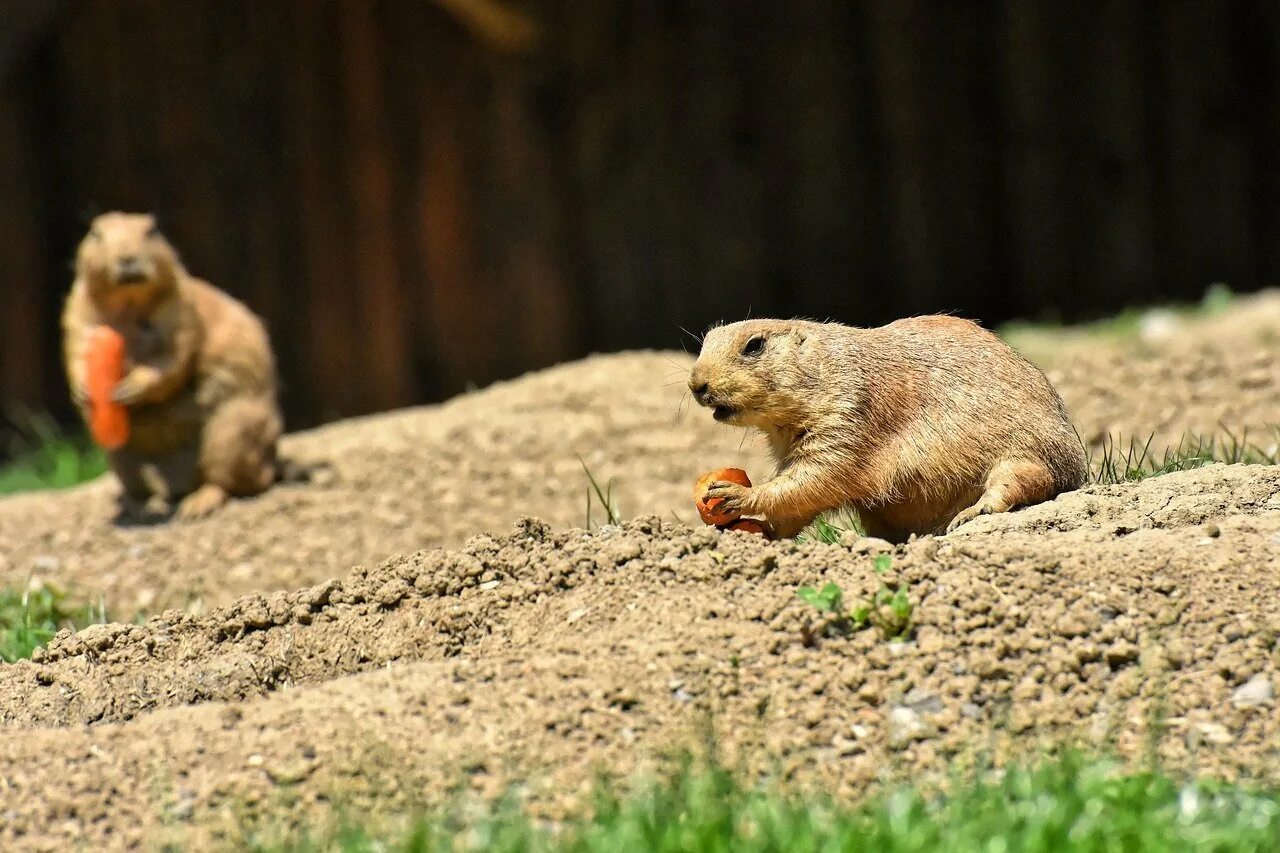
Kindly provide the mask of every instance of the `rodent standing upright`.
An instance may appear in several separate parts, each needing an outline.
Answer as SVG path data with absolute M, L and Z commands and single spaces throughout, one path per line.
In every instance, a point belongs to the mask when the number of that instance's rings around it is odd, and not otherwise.
M 263 323 L 241 303 L 211 285 L 190 275 L 149 214 L 108 213 L 95 218 L 76 255 L 76 276 L 63 312 L 64 357 L 74 400 L 85 411 L 86 341 L 93 327 L 103 324 L 113 327 L 125 340 L 125 373 L 111 397 L 128 408 L 129 436 L 125 446 L 109 454 L 110 465 L 122 483 L 124 507 L 133 509 L 155 496 L 177 504 L 178 517 L 202 517 L 225 503 L 229 495 L 250 496 L 266 490 L 277 478 L 277 442 L 282 430 L 274 356 Z
M 1045 375 L 996 336 L 972 322 L 948 316 L 922 316 L 871 329 L 805 321 L 753 320 L 715 327 L 707 333 L 688 382 L 695 399 L 722 422 L 761 429 L 779 465 L 775 478 L 759 486 L 713 483 L 706 496 L 725 498 L 724 510 L 764 519 L 779 537 L 793 537 L 821 513 L 847 505 L 856 510 L 867 533 L 896 542 L 918 534 L 947 532 L 976 516 L 1045 501 L 1087 482 L 1087 459 L 1061 399 Z

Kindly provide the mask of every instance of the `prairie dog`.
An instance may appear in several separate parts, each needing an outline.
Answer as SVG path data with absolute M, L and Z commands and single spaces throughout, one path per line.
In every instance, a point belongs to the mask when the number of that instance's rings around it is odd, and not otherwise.
M 149 214 L 108 213 L 95 218 L 76 255 L 76 276 L 63 312 L 64 356 L 73 398 L 85 414 L 86 334 L 100 323 L 114 327 L 125 339 L 125 372 L 112 397 L 127 407 L 131 431 L 126 446 L 109 454 L 111 467 L 122 483 L 126 509 L 155 497 L 178 503 L 178 517 L 197 517 L 215 510 L 231 495 L 246 496 L 262 492 L 277 479 L 276 446 L 283 425 L 276 399 L 276 367 L 266 331 L 260 320 L 242 304 L 206 282 L 191 277 Z
M 717 482 L 707 495 L 726 498 L 725 509 L 766 520 L 778 536 L 795 536 L 820 513 L 846 505 L 856 510 L 868 534 L 899 542 L 914 534 L 949 532 L 975 516 L 1042 502 L 1087 482 L 1087 459 L 1061 399 L 1044 374 L 991 333 L 972 322 L 947 316 L 922 316 L 868 329 L 808 321 L 754 320 L 715 327 L 706 335 L 688 383 L 696 400 L 722 422 L 760 429 L 779 465 L 773 480 L 753 488 Z

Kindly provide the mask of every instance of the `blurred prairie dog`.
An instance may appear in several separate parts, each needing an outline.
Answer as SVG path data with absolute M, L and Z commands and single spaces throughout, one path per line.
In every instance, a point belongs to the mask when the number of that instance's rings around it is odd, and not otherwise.
M 990 332 L 969 321 L 947 316 L 922 316 L 871 329 L 805 321 L 753 320 L 713 328 L 706 336 L 688 382 L 695 399 L 724 423 L 758 428 L 765 434 L 779 466 L 775 478 L 754 488 L 717 482 L 707 495 L 726 498 L 725 508 L 766 520 L 778 536 L 794 536 L 823 512 L 847 505 L 856 510 L 868 534 L 899 542 L 914 534 L 948 532 L 976 516 L 1046 501 L 1087 481 L 1087 460 L 1061 399 L 1044 374 Z
M 75 278 L 62 316 L 66 368 L 74 400 L 85 410 L 87 332 L 101 323 L 115 328 L 125 339 L 125 372 L 112 397 L 127 407 L 131 427 L 127 445 L 109 455 L 112 469 L 121 481 L 126 509 L 157 497 L 177 505 L 179 518 L 203 516 L 222 505 L 230 495 L 245 496 L 261 493 L 277 479 L 276 446 L 283 425 L 276 399 L 276 367 L 264 325 L 244 305 L 206 282 L 191 277 L 149 214 L 106 213 L 96 218 L 78 248 Z

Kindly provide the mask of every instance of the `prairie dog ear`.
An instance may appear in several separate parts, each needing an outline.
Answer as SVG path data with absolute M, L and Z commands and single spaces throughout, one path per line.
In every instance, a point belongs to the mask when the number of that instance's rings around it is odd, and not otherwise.
M 792 338 L 797 345 L 802 345 L 807 341 L 808 335 L 806 331 L 803 328 L 797 327 L 792 329 L 790 333 Z

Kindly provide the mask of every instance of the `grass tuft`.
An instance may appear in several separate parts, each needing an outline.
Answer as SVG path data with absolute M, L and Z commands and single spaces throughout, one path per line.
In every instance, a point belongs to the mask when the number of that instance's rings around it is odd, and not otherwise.
M 1280 427 L 1276 432 L 1274 440 L 1264 445 L 1250 442 L 1247 430 L 1237 434 L 1223 427 L 1220 433 L 1207 436 L 1184 436 L 1177 447 L 1168 447 L 1158 452 L 1152 449 L 1153 434 L 1143 442 L 1131 436 L 1126 440 L 1121 436 L 1106 435 L 1101 442 L 1089 450 L 1091 482 L 1106 485 L 1137 481 L 1173 472 L 1190 470 L 1215 463 L 1238 464 L 1280 464 Z
M 44 646 L 62 627 L 77 630 L 92 624 L 106 623 L 105 605 L 100 603 L 98 608 L 70 603 L 63 591 L 48 585 L 40 585 L 24 589 L 0 589 L 0 660 L 11 663 L 17 660 L 30 658 L 33 651 Z
M 853 510 L 842 510 L 820 516 L 795 538 L 798 542 L 813 541 L 829 544 L 839 544 L 843 533 L 850 531 L 856 532 L 859 536 L 866 535 L 861 522 Z
M 579 461 L 588 480 L 588 486 L 586 492 L 586 530 L 593 530 L 592 512 L 593 504 L 593 494 L 605 511 L 608 525 L 617 525 L 621 523 L 621 516 L 613 494 L 614 480 L 611 478 L 603 489 L 580 455 Z
M 46 489 L 66 488 L 94 479 L 104 473 L 107 467 L 104 453 L 84 436 L 67 433 L 49 416 L 23 411 L 9 417 L 15 426 L 5 447 L 0 447 L 0 457 L 12 460 L 0 468 L 0 495 Z

